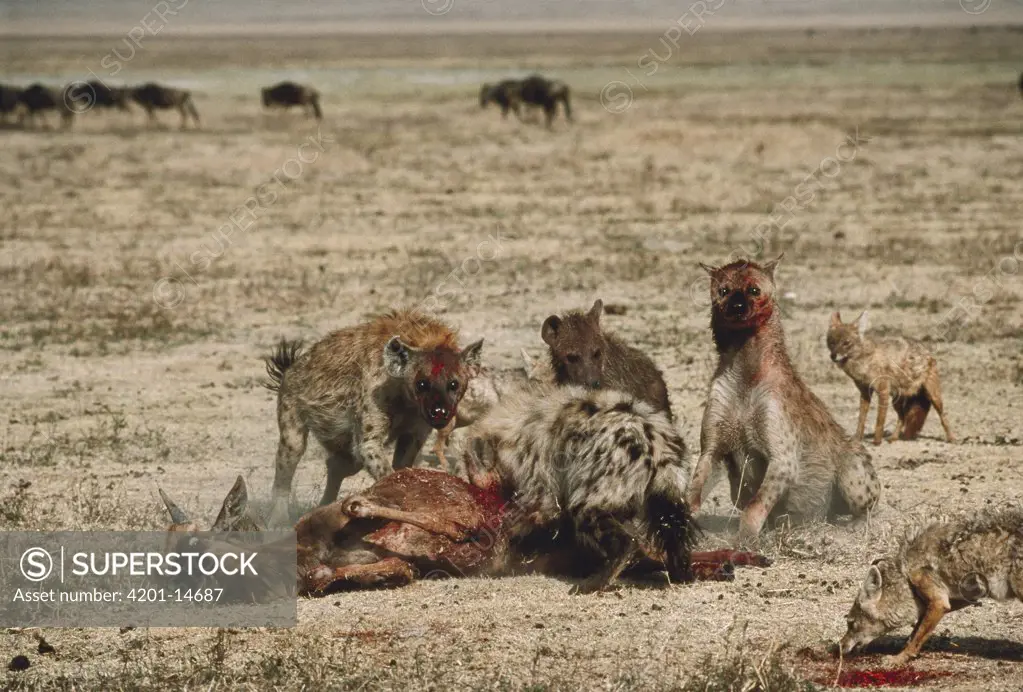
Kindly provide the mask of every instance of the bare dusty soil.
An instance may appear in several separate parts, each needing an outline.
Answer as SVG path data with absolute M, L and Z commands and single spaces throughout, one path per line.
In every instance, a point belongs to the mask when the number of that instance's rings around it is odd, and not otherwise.
M 855 387 L 828 359 L 823 335 L 833 310 L 849 319 L 868 308 L 874 330 L 928 340 L 939 360 L 947 408 L 959 443 L 947 444 L 933 413 L 920 440 L 870 448 L 885 488 L 881 507 L 868 521 L 774 529 L 762 537 L 772 567 L 740 570 L 735 582 L 673 586 L 628 585 L 601 597 L 572 597 L 567 582 L 536 577 L 422 582 L 398 591 L 348 594 L 301 603 L 295 630 L 45 630 L 57 654 L 38 656 L 32 630 L 0 633 L 0 664 L 25 653 L 33 665 L 2 680 L 11 687 L 172 687 L 608 689 L 795 687 L 805 680 L 830 685 L 839 669 L 825 648 L 844 631 L 844 617 L 867 566 L 911 520 L 1016 502 L 1023 484 L 1023 235 L 1018 224 L 1023 197 L 1023 103 L 1018 92 L 1019 34 L 1009 30 L 769 34 L 698 33 L 668 56 L 657 35 L 609 34 L 448 38 L 160 41 L 147 46 L 112 82 L 156 78 L 193 89 L 203 127 L 181 131 L 172 112 L 151 128 L 141 114 L 86 112 L 71 131 L 0 129 L 0 366 L 4 410 L 0 425 L 0 529 L 159 529 L 167 523 L 156 493 L 160 486 L 207 523 L 239 472 L 261 504 L 268 499 L 277 434 L 272 393 L 262 388 L 263 356 L 280 335 L 310 339 L 398 304 L 426 302 L 470 339 L 485 337 L 485 359 L 496 369 L 518 367 L 520 348 L 541 355 L 540 324 L 548 314 L 603 300 L 622 309 L 604 323 L 653 356 L 665 372 L 686 439 L 696 449 L 705 391 L 714 363 L 701 262 L 720 263 L 738 254 L 786 255 L 778 271 L 789 347 L 801 373 L 849 431 L 855 426 L 858 402 Z M 921 684 L 946 689 L 1018 689 L 1023 683 L 1023 606 L 990 602 L 949 616 L 913 671 L 939 673 Z M 475 92 L 484 78 L 536 69 L 564 79 L 575 87 L 575 123 L 558 120 L 552 130 L 479 109 Z M 95 70 L 118 39 L 7 41 L 0 51 L 7 81 L 70 80 Z M 256 89 L 283 75 L 307 80 L 321 88 L 326 120 L 260 113 Z M 735 530 L 723 485 L 703 510 L 707 547 L 727 545 Z M 296 502 L 309 507 L 323 490 L 323 452 L 311 445 L 296 480 Z M 873 658 L 845 661 L 848 667 L 884 667 Z M 651 48 L 663 59 L 651 76 Z M 875 650 L 896 651 L 899 638 Z M 361 474 L 345 490 L 368 484 Z

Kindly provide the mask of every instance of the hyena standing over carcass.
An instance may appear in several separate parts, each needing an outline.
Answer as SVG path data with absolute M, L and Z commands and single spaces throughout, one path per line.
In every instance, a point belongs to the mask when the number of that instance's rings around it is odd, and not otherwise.
M 651 358 L 642 352 L 626 344 L 614 334 L 603 330 L 600 323 L 604 303 L 598 299 L 594 303 L 589 312 L 573 311 L 561 316 L 551 315 L 542 324 L 541 337 L 549 347 L 551 364 L 556 384 L 569 384 L 592 388 L 603 388 L 624 391 L 649 404 L 656 411 L 663 411 L 671 422 L 673 418 L 667 388 L 663 375 Z
M 867 313 L 863 312 L 854 323 L 843 323 L 837 311 L 832 316 L 827 336 L 827 343 L 832 359 L 855 383 L 861 395 L 856 437 L 862 440 L 872 395 L 876 391 L 878 395 L 878 410 L 873 443 L 878 446 L 883 438 L 889 395 L 898 418 L 894 439 L 916 440 L 932 405 L 938 414 L 948 442 L 954 442 L 954 437 L 945 416 L 936 359 L 921 343 L 900 337 L 873 339 L 866 336 Z
M 788 356 L 778 307 L 774 299 L 774 273 L 779 259 L 762 265 L 742 260 L 718 268 L 701 265 L 711 276 L 711 330 L 720 360 L 710 385 L 701 431 L 701 451 L 689 491 L 689 502 L 694 511 L 700 506 L 704 486 L 714 464 L 724 464 L 730 481 L 732 501 L 741 509 L 739 542 L 755 539 L 768 517 L 786 513 L 804 518 L 842 514 L 862 515 L 874 507 L 879 498 L 880 485 L 869 456 L 859 441 L 852 441 L 797 374 Z
M 455 415 L 467 385 L 481 367 L 482 339 L 460 351 L 456 334 L 449 326 L 413 310 L 398 310 L 379 317 L 367 323 L 333 332 L 303 353 L 298 344 L 283 341 L 267 362 L 270 388 L 278 392 L 278 421 L 280 432 L 270 524 L 277 527 L 288 523 L 288 507 L 293 477 L 311 431 L 328 452 L 326 484 L 321 505 L 335 501 L 343 479 L 364 468 L 377 480 L 395 468 L 411 467 L 431 431 L 443 429 Z

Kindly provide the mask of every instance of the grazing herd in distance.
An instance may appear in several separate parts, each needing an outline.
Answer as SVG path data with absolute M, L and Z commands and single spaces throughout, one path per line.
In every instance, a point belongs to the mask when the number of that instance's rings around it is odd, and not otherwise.
M 181 128 L 185 130 L 190 120 L 196 128 L 200 127 L 200 118 L 190 91 L 149 82 L 138 86 L 110 86 L 99 80 L 73 82 L 59 89 L 36 83 L 24 88 L 0 84 L 0 125 L 7 125 L 12 121 L 20 127 L 35 127 L 48 126 L 46 115 L 51 112 L 56 113 L 63 128 L 71 128 L 74 118 L 94 109 L 113 110 L 130 113 L 132 103 L 146 111 L 150 126 L 157 124 L 156 110 L 177 110 L 181 117 Z M 549 130 L 561 104 L 565 119 L 572 122 L 570 91 L 565 83 L 535 74 L 523 79 L 507 79 L 494 84 L 482 84 L 479 96 L 481 109 L 493 102 L 500 106 L 503 118 L 512 110 L 521 121 L 523 106 L 540 108 L 544 111 L 546 125 Z M 296 105 L 318 121 L 323 118 L 319 91 L 310 86 L 287 81 L 260 90 L 260 100 L 263 108 L 288 110 Z
M 20 126 L 34 126 L 44 122 L 44 114 L 52 111 L 58 114 L 63 127 L 70 127 L 75 116 L 83 114 L 95 108 L 130 112 L 132 102 L 146 111 L 150 125 L 157 122 L 156 111 L 176 109 L 180 114 L 182 130 L 186 127 L 190 119 L 196 128 L 200 126 L 200 117 L 193 101 L 190 91 L 164 86 L 151 82 L 135 87 L 112 87 L 98 80 L 84 82 L 74 82 L 60 89 L 50 87 L 37 83 L 23 89 L 7 85 L 0 85 L 0 122 L 6 123 L 13 115 Z M 305 107 L 318 120 L 322 118 L 318 92 L 310 87 L 286 81 L 261 90 L 261 101 L 264 108 L 289 108 L 295 105 Z
M 561 103 L 567 121 L 572 121 L 570 90 L 566 84 L 557 80 L 548 80 L 537 73 L 521 80 L 506 79 L 495 84 L 485 83 L 481 86 L 479 98 L 481 108 L 486 108 L 491 102 L 501 107 L 502 117 L 506 118 L 509 111 L 513 111 L 521 121 L 523 105 L 543 108 L 547 129 L 551 128 L 559 103 Z
M 57 113 L 63 127 L 70 127 L 75 117 L 96 108 L 115 109 L 125 112 L 131 112 L 130 104 L 135 103 L 147 113 L 150 123 L 156 123 L 156 110 L 177 109 L 181 115 L 183 129 L 190 118 L 197 128 L 200 124 L 200 119 L 189 91 L 159 85 L 151 82 L 135 87 L 111 87 L 100 81 L 74 82 L 62 88 L 53 88 L 37 83 L 23 89 L 6 85 L 0 85 L 0 121 L 6 123 L 9 117 L 15 116 L 17 124 L 24 126 L 46 125 L 45 115 L 51 111 Z

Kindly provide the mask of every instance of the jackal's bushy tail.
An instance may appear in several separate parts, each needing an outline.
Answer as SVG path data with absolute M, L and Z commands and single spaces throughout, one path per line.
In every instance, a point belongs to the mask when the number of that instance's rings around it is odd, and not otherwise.
M 267 375 L 270 381 L 264 382 L 264 386 L 272 391 L 279 391 L 282 383 L 285 371 L 293 365 L 299 356 L 303 345 L 302 341 L 289 341 L 282 338 L 271 355 L 265 359 Z
M 931 407 L 931 402 L 929 397 L 923 390 L 914 395 L 903 398 L 895 404 L 896 411 L 903 419 L 902 440 L 914 440 L 923 427 Z

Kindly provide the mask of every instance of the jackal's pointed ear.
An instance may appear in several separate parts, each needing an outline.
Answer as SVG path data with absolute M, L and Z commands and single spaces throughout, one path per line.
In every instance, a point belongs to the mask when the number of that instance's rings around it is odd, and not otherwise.
M 471 369 L 477 374 L 482 367 L 482 350 L 484 339 L 480 339 L 470 344 L 463 349 L 460 355 L 461 361 L 466 367 Z
M 557 315 L 551 315 L 543 323 L 541 331 L 541 336 L 544 342 L 550 346 L 554 346 L 556 342 L 558 332 L 562 324 L 562 320 Z
M 244 515 L 247 508 L 247 489 L 243 477 L 239 475 L 224 501 L 220 511 L 210 531 L 226 531 L 230 529 L 231 525 Z
M 186 524 L 190 521 L 186 514 L 172 501 L 162 489 L 158 489 L 159 494 L 164 503 L 173 523 L 178 524 Z
M 399 378 L 403 377 L 406 369 L 413 355 L 414 349 L 402 342 L 399 336 L 393 336 L 384 347 L 383 356 L 383 363 L 386 371 L 389 376 Z
M 837 327 L 842 325 L 841 317 L 839 312 L 837 311 L 832 314 L 830 321 L 830 327 Z
M 592 323 L 599 325 L 599 320 L 603 310 L 603 303 L 601 299 L 596 299 L 587 316 Z
M 717 268 L 699 261 L 698 265 L 708 273 L 706 274 L 713 276 L 717 269 Z
M 860 336 L 863 337 L 868 329 L 869 325 L 868 311 L 864 310 L 859 316 L 856 321 L 856 325 Z
M 868 570 L 868 573 L 861 587 L 862 592 L 865 597 L 871 598 L 879 592 L 883 585 L 883 580 L 881 572 L 876 564 L 872 564 Z
M 769 274 L 769 275 L 773 281 L 775 277 L 775 272 L 778 265 L 784 257 L 784 252 L 776 258 L 764 264 L 763 267 L 764 271 Z

